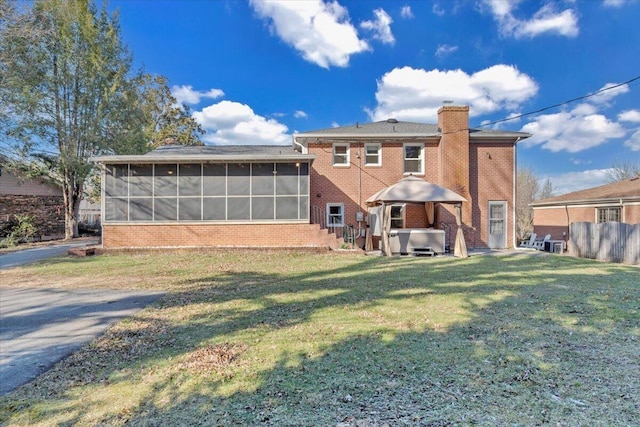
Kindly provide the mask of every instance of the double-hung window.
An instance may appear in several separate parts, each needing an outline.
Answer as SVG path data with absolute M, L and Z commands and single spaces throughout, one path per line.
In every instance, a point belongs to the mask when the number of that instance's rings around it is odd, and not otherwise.
M 423 144 L 408 143 L 403 145 L 404 163 L 404 174 L 424 174 L 424 155 Z
M 602 223 L 612 221 L 619 222 L 621 219 L 621 207 L 606 207 L 604 208 L 596 208 L 597 216 L 597 223 Z
M 406 205 L 404 204 L 391 205 L 390 221 L 390 225 L 392 229 L 404 228 L 405 222 L 405 209 Z
M 326 213 L 327 211 L 327 227 L 340 227 L 344 226 L 344 205 L 341 203 L 328 203 Z
M 333 143 L 333 166 L 349 166 L 349 143 Z
M 377 143 L 364 143 L 365 157 L 365 166 L 381 166 L 381 144 Z

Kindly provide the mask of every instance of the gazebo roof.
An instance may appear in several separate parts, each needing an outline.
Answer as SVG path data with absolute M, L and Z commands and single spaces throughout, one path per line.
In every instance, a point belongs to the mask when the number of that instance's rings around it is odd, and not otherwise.
M 379 191 L 367 199 L 365 203 L 372 204 L 382 202 L 386 203 L 401 202 L 421 203 L 432 202 L 457 203 L 467 201 L 466 199 L 453 191 L 439 185 L 428 182 L 421 178 L 414 176 L 409 176 L 402 179 L 396 183 Z

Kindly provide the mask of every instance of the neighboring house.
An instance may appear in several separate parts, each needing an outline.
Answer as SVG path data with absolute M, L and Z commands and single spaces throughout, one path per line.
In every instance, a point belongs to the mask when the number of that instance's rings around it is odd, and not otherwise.
M 490 130 L 468 129 L 469 107 L 446 106 L 441 108 L 437 125 L 403 122 L 392 119 L 379 122 L 295 134 L 292 147 L 259 146 L 212 146 L 196 147 L 166 146 L 140 156 L 102 156 L 94 159 L 103 169 L 102 219 L 104 247 L 190 247 L 209 246 L 232 247 L 337 247 L 339 241 L 332 232 L 342 235 L 342 226 L 350 226 L 358 237 L 358 245 L 363 246 L 367 228 L 367 198 L 407 176 L 414 175 L 458 193 L 466 199 L 462 204 L 462 224 L 468 247 L 513 247 L 515 235 L 514 215 L 516 160 L 516 142 L 531 135 L 525 133 Z M 428 223 L 424 205 L 398 204 L 391 212 L 392 228 L 441 227 L 453 234 L 457 229 L 453 206 L 436 204 L 433 221 Z
M 552 239 L 563 240 L 568 240 L 569 224 L 576 222 L 585 222 L 598 223 L 613 221 L 635 224 L 640 223 L 640 176 L 632 179 L 625 180 L 545 199 L 532 203 L 534 232 L 538 235 L 551 234 Z
M 47 183 L 39 179 L 31 179 L 22 177 L 6 167 L 6 158 L 0 158 L 0 230 L 4 230 L 2 234 L 6 233 L 12 224 L 15 215 L 33 215 L 35 219 L 34 224 L 37 228 L 36 237 L 57 237 L 64 234 L 64 214 L 62 190 L 58 187 Z

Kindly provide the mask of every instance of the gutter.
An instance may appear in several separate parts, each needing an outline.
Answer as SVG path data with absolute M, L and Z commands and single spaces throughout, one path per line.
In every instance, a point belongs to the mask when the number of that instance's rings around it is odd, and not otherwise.
M 303 161 L 314 161 L 317 155 L 309 154 L 266 155 L 250 155 L 178 155 L 174 156 L 168 155 L 128 155 L 100 156 L 92 157 L 88 160 L 95 163 L 123 164 L 126 163 L 163 163 L 167 164 L 193 162 L 220 163 L 239 161 L 240 162 L 266 162 Z

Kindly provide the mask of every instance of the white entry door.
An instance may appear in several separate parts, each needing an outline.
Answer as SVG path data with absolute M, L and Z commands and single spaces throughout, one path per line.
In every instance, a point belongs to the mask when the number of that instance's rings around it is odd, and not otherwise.
M 507 236 L 506 229 L 507 231 L 507 204 L 503 201 L 489 201 L 489 214 L 488 247 L 494 249 L 501 249 L 506 248 Z

